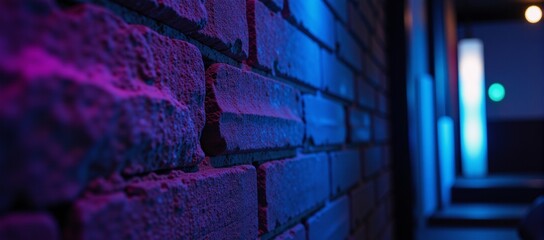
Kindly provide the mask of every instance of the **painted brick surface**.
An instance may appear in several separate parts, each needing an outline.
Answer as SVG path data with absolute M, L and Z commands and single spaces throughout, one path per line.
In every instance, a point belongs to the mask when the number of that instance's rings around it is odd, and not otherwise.
M 308 219 L 306 224 L 308 228 L 308 240 L 317 240 L 340 239 L 346 239 L 349 234 L 350 229 L 349 224 L 349 199 L 345 196 L 330 203 L 317 213 Z
M 55 240 L 60 239 L 59 229 L 54 219 L 47 214 L 39 213 L 16 213 L 0 217 L 0 239 L 7 240 L 27 240 L 32 239 Z
M 285 2 L 289 5 L 284 10 L 284 15 L 294 20 L 297 24 L 301 26 L 318 39 L 319 41 L 330 49 L 334 49 L 335 45 L 335 23 L 333 14 L 322 0 L 309 1 L 305 0 L 289 0 Z
M 302 224 L 298 224 L 294 227 L 289 229 L 283 233 L 274 238 L 276 240 L 306 240 L 306 232 L 305 228 Z
M 331 177 L 331 195 L 336 195 L 340 193 L 345 192 L 358 182 L 361 178 L 361 163 L 359 155 L 359 151 L 355 150 L 346 150 L 339 152 L 333 152 L 329 154 L 330 159 Z
M 348 4 L 349 6 L 348 0 L 324 0 L 332 9 L 335 14 L 342 20 L 340 21 L 347 22 L 348 20 Z
M 259 222 L 261 232 L 267 232 L 296 218 L 301 216 L 306 212 L 324 203 L 328 197 L 330 188 L 328 175 L 329 168 L 326 154 L 318 154 L 299 157 L 292 159 L 273 161 L 262 164 L 258 169 L 259 199 Z
M 374 136 L 376 141 L 381 141 L 379 142 L 387 141 L 389 138 L 389 127 L 388 120 L 382 117 L 376 116 L 375 115 L 373 119 L 374 125 Z
M 0 57 L 0 239 L 366 239 L 391 239 L 393 191 L 389 141 L 388 90 L 396 85 L 387 79 L 384 0 L 114 0 L 110 1 L 2 0 L 0 6 Z
M 275 11 L 279 11 L 279 10 L 283 9 L 284 5 L 284 0 L 259 0 L 264 3 L 271 9 Z
M 205 26 L 208 20 L 206 8 L 203 1 L 199 0 L 141 0 L 137 1 L 133 0 L 113 0 L 120 4 L 137 11 L 144 15 L 165 23 L 183 32 L 189 32 L 201 29 Z
M 358 94 L 357 97 L 359 105 L 360 105 L 366 108 L 373 109 L 375 108 L 376 104 L 376 95 L 377 95 L 376 91 L 365 79 L 361 78 L 357 81 Z
M 356 228 L 362 225 L 369 214 L 373 208 L 375 203 L 375 190 L 373 182 L 369 182 L 355 189 L 350 193 L 351 213 L 351 224 L 352 228 Z
M 337 24 L 336 30 L 337 42 L 339 45 L 339 56 L 342 58 L 355 69 L 358 71 L 362 71 L 363 67 L 362 58 L 362 49 L 357 43 L 350 33 L 346 29 L 343 25 Z
M 371 139 L 372 130 L 371 125 L 371 115 L 367 112 L 357 109 L 353 108 L 349 110 L 350 142 L 356 143 L 369 142 Z
M 0 72 L 5 76 L 12 76 L 17 80 L 11 87 L 0 90 L 1 102 L 0 118 L 2 122 L 0 143 L 11 150 L 0 157 L 13 161 L 17 158 L 18 164 L 8 164 L 10 174 L 0 177 L 32 204 L 41 205 L 74 198 L 90 178 L 120 171 L 131 174 L 175 167 L 196 166 L 204 157 L 198 141 L 204 122 L 204 71 L 200 53 L 194 46 L 184 42 L 163 37 L 144 27 L 127 25 L 103 9 L 89 5 L 81 5 L 67 11 L 54 10 L 39 12 L 39 16 L 47 16 L 46 21 L 35 16 L 27 16 L 28 23 L 21 32 L 34 31 L 36 37 L 9 45 L 15 46 L 8 61 L 0 60 Z M 30 167 L 41 171 L 27 171 Z M 161 61 L 157 59 L 171 59 L 171 61 Z
M 306 138 L 312 143 L 316 145 L 333 144 L 339 144 L 344 142 L 346 138 L 345 113 L 343 106 L 338 103 L 332 101 L 321 97 L 309 95 L 303 95 L 304 102 L 304 106 L 306 126 Z
M 220 50 L 233 57 L 239 60 L 247 58 L 249 51 L 249 46 L 248 27 L 246 17 L 246 0 L 206 0 L 205 4 L 208 14 L 208 21 L 204 28 L 192 35 L 197 39 L 216 49 Z
M 354 75 L 352 71 L 345 65 L 338 60 L 335 55 L 328 52 L 329 51 L 322 50 L 321 52 L 323 84 L 323 89 L 339 97 L 352 101 L 354 100 Z
M 257 196 L 256 169 L 251 166 L 240 166 L 224 169 L 213 169 L 201 171 L 194 173 L 183 173 L 175 170 L 166 176 L 150 176 L 137 181 L 130 182 L 125 185 L 124 191 L 105 195 L 89 196 L 79 200 L 74 203 L 71 222 L 73 225 L 68 237 L 76 239 L 255 239 L 258 233 L 257 218 Z
M 301 145 L 303 136 L 304 128 L 301 118 L 301 105 L 299 101 L 300 95 L 298 91 L 291 87 L 286 85 L 250 72 L 235 68 L 225 64 L 213 64 L 206 72 L 207 89 L 206 104 L 207 119 L 202 139 L 203 149 L 210 155 L 217 155 L 222 153 L 245 152 L 252 150 L 267 150 L 277 148 L 295 147 Z
M 250 60 L 252 64 L 260 66 L 272 71 L 277 75 L 296 79 L 304 83 L 319 88 L 321 79 L 320 73 L 317 69 L 321 68 L 319 59 L 320 55 L 318 45 L 307 36 L 283 19 L 280 13 L 275 13 L 268 9 L 263 3 L 253 0 L 248 0 L 248 16 L 250 39 Z
M 349 29 L 354 33 L 356 37 L 364 46 L 368 48 L 371 35 L 370 35 L 369 31 L 368 26 L 364 20 L 360 13 L 355 6 L 353 6 L 355 3 L 350 4 L 350 5 L 348 13 L 349 13 Z
M 371 146 L 373 147 L 369 147 L 364 150 L 364 166 L 363 164 L 364 172 L 364 176 L 368 178 L 369 177 L 375 174 L 382 168 L 383 164 L 383 152 L 381 147 L 375 146 Z

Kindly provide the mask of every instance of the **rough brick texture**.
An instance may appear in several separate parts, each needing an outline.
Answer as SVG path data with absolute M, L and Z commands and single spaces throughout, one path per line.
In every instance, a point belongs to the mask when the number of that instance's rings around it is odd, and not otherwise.
M 350 33 L 346 29 L 345 27 L 338 24 L 336 28 L 337 37 L 337 41 L 339 46 L 339 54 L 341 58 L 342 58 L 355 69 L 358 71 L 362 71 L 363 67 L 362 54 L 362 50 L 361 46 L 357 44 L 357 43 Z
M 323 79 L 322 81 L 323 85 L 323 89 L 339 97 L 352 101 L 354 100 L 354 76 L 352 71 L 345 65 L 338 60 L 335 55 L 328 52 L 329 51 L 322 50 L 321 52 Z
M 313 42 L 309 37 L 284 20 L 280 13 L 274 13 L 261 2 L 254 0 L 248 0 L 248 16 L 250 39 L 250 59 L 253 64 L 260 66 L 272 71 L 277 75 L 296 79 L 306 84 L 316 87 L 320 86 L 321 77 L 318 69 L 320 69 L 319 50 L 317 43 Z
M 203 1 L 199 0 L 141 0 L 137 1 L 133 0 L 113 0 L 121 4 L 135 10 L 145 15 L 165 23 L 183 32 L 188 32 L 202 29 L 206 24 L 208 20 L 206 8 Z
M 296 226 L 291 228 L 287 230 L 283 233 L 274 238 L 276 240 L 306 240 L 306 232 L 305 227 L 301 224 L 297 224 Z
M 35 36 L 22 42 L 8 42 L 10 54 L 9 60 L 0 62 L 0 73 L 18 81 L 1 90 L 0 117 L 3 123 L 0 129 L 2 137 L 0 142 L 10 150 L 3 158 L 8 159 L 8 174 L 0 177 L 31 202 L 40 205 L 55 201 L 73 198 L 90 178 L 118 171 L 130 174 L 170 168 L 196 165 L 204 158 L 198 142 L 204 122 L 204 71 L 200 53 L 195 47 L 184 42 L 165 38 L 142 26 L 129 26 L 105 10 L 89 5 L 82 5 L 64 12 L 52 8 L 49 12 L 21 13 L 29 22 L 19 33 L 36 32 Z M 40 171 L 28 171 L 30 165 Z M 36 18 L 45 14 L 46 20 Z
M 317 240 L 340 239 L 346 239 L 349 234 L 350 227 L 349 226 L 349 199 L 345 196 L 330 203 L 312 217 L 308 219 L 306 224 L 308 228 L 308 240 Z
M 208 14 L 208 21 L 204 28 L 196 33 L 194 37 L 214 48 L 224 52 L 229 55 L 240 60 L 247 58 L 249 45 L 248 28 L 246 17 L 246 0 L 206 0 L 205 4 Z
M 320 42 L 328 47 L 328 48 L 333 49 L 335 44 L 335 23 L 333 14 L 322 0 L 313 1 L 301 0 L 287 0 L 288 5 L 284 10 L 284 16 L 291 18 L 304 29 L 317 38 Z
M 203 147 L 207 154 L 214 155 L 223 153 L 244 152 L 252 150 L 265 150 L 299 146 L 302 142 L 304 128 L 301 118 L 301 105 L 299 101 L 300 95 L 298 91 L 286 85 L 258 75 L 223 64 L 215 64 L 208 69 L 206 75 L 207 86 L 206 107 L 207 116 L 205 128 L 203 134 Z
M 28 240 L 32 239 L 55 240 L 60 239 L 59 229 L 54 219 L 49 215 L 41 213 L 14 213 L 0 218 L 0 239 L 9 240 Z
M 306 212 L 324 203 L 329 195 L 329 181 L 328 177 L 329 168 L 326 154 L 318 154 L 291 159 L 287 160 L 273 161 L 262 164 L 258 169 L 259 199 L 259 205 L 260 231 L 265 232 L 270 231 L 281 225 L 285 224 L 289 221 L 301 216 Z
M 333 152 L 329 154 L 330 159 L 331 179 L 331 193 L 333 196 L 346 191 L 349 189 L 361 179 L 361 162 L 358 150 L 347 150 L 345 151 L 337 152 Z
M 214 169 L 201 171 L 197 173 L 183 173 L 175 170 L 166 176 L 151 176 L 135 181 L 126 183 L 122 191 L 103 195 L 89 196 L 79 200 L 73 206 L 72 218 L 70 222 L 73 226 L 69 237 L 77 239 L 253 239 L 257 237 L 258 230 L 257 221 L 257 178 L 255 168 L 251 166 L 239 166 L 226 169 Z
M 340 104 L 324 98 L 310 95 L 303 95 L 304 102 L 304 106 L 306 126 L 306 138 L 312 143 L 316 145 L 333 144 L 339 144 L 345 141 L 346 137 L 345 112 L 343 107 Z
M 388 80 L 385 4 L 382 0 L 0 0 L 0 174 L 0 239 L 373 239 L 393 238 L 392 202 L 394 198 L 390 138 L 390 89 L 397 84 Z

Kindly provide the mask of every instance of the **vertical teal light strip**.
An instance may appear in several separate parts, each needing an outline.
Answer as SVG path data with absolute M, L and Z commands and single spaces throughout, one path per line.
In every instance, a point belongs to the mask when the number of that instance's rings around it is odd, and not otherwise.
M 441 180 L 441 198 L 443 206 L 449 205 L 451 201 L 451 188 L 455 180 L 455 155 L 454 124 L 453 120 L 449 116 L 444 116 L 439 118 L 437 123 L 438 135 L 439 158 L 440 160 L 439 165 Z
M 487 137 L 485 99 L 483 47 L 483 43 L 477 39 L 463 39 L 458 43 L 459 65 L 459 81 L 460 115 L 461 142 L 462 171 L 464 176 L 469 177 L 484 177 L 487 173 Z

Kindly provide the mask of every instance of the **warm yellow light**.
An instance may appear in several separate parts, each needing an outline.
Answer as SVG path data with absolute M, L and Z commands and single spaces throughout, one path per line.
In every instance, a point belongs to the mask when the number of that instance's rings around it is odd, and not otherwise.
M 528 7 L 525 12 L 525 17 L 528 22 L 532 23 L 536 23 L 540 21 L 542 17 L 542 11 L 538 6 L 534 5 L 529 7 Z

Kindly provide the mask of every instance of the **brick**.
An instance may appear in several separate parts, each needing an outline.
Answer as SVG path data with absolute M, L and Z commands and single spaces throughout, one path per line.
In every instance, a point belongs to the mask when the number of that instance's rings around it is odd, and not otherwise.
M 355 40 L 347 30 L 342 25 L 338 23 L 336 26 L 336 32 L 337 40 L 339 51 L 339 56 L 343 59 L 357 71 L 361 72 L 363 68 L 362 57 L 362 50 Z
M 378 177 L 375 184 L 376 188 L 376 201 L 381 201 L 389 194 L 390 190 L 390 179 L 391 177 L 389 172 L 383 174 Z
M 330 49 L 334 49 L 335 45 L 335 23 L 333 14 L 322 0 L 309 1 L 305 0 L 290 0 L 285 2 L 289 5 L 284 8 L 283 15 L 290 19 L 294 20 L 296 24 L 307 30 L 310 34 L 316 37 L 319 41 Z
M 9 240 L 21 240 L 36 239 L 51 240 L 60 239 L 59 227 L 55 221 L 50 215 L 42 213 L 13 213 L 0 217 L 0 239 Z
M 287 230 L 283 233 L 279 235 L 274 238 L 276 240 L 306 240 L 306 231 L 303 225 L 301 224 L 297 224 L 297 225 Z
M 315 145 L 336 144 L 340 144 L 345 141 L 346 137 L 345 114 L 343 106 L 338 103 L 332 101 L 318 96 L 303 95 L 306 125 L 306 138 Z
M 389 138 L 389 127 L 388 120 L 384 118 L 378 116 L 374 116 L 373 123 L 374 121 L 374 136 L 376 141 L 383 142 L 388 140 Z
M 344 22 L 348 22 L 348 4 L 349 4 L 347 0 L 324 0 L 332 9 L 335 14 Z
M 259 201 L 259 224 L 261 233 L 268 232 L 291 221 L 324 203 L 328 197 L 330 188 L 328 176 L 329 172 L 328 160 L 325 154 L 303 156 L 291 159 L 266 162 L 258 167 Z
M 321 73 L 315 69 L 321 69 L 319 48 L 318 45 L 307 36 L 283 19 L 280 13 L 275 13 L 267 8 L 263 3 L 253 0 L 248 0 L 248 18 L 250 38 L 250 64 L 272 71 L 278 76 L 295 79 L 300 82 L 318 88 L 321 84 Z
M 344 99 L 351 101 L 353 101 L 355 93 L 354 92 L 354 75 L 352 71 L 345 65 L 338 60 L 334 54 L 332 54 L 325 50 L 322 50 L 321 53 L 322 66 L 323 72 L 322 77 L 323 77 L 322 81 L 324 90 Z
M 275 11 L 279 11 L 283 9 L 284 7 L 284 0 L 259 0 L 268 6 L 271 9 Z
M 0 128 L 0 144 L 10 150 L 1 153 L 0 159 L 7 159 L 7 174 L 0 177 L 0 181 L 8 184 L 15 193 L 30 204 L 41 206 L 74 198 L 92 177 L 109 175 L 115 172 L 134 174 L 177 167 L 192 167 L 202 161 L 204 156 L 199 144 L 200 132 L 204 125 L 204 68 L 201 56 L 197 48 L 187 43 L 161 36 L 142 26 L 127 25 L 109 12 L 91 5 L 79 5 L 64 11 L 54 9 L 41 11 L 32 15 L 25 15 L 28 22 L 21 31 L 35 32 L 35 37 L 25 40 L 9 38 L 7 45 L 15 46 L 11 55 L 0 58 L 0 74 L 14 79 L 9 86 L 0 90 L 0 118 L 3 124 Z
M 375 193 L 374 186 L 373 182 L 369 182 L 357 188 L 350 193 L 351 203 L 351 225 L 353 229 L 357 228 L 362 225 L 369 214 L 373 208 L 375 203 Z
M 372 176 L 378 172 L 382 168 L 383 164 L 383 152 L 381 147 L 375 146 L 371 146 L 373 147 L 369 147 L 364 150 L 364 163 L 363 167 L 364 171 L 364 176 L 367 178 Z
M 207 114 L 206 123 L 202 136 L 202 147 L 208 155 L 215 155 L 227 153 L 244 152 L 255 150 L 268 150 L 280 148 L 291 148 L 302 145 L 304 130 L 304 125 L 301 119 L 301 103 L 299 102 L 300 94 L 296 89 L 268 78 L 224 64 L 213 64 L 206 72 L 207 91 L 206 100 L 206 110 Z
M 204 28 L 192 35 L 196 39 L 218 50 L 222 51 L 228 55 L 238 60 L 243 60 L 247 58 L 249 51 L 249 46 L 248 25 L 246 19 L 246 0 L 206 0 L 205 4 L 208 14 L 208 21 Z
M 349 16 L 349 29 L 354 33 L 356 37 L 364 46 L 368 48 L 369 44 L 370 38 L 369 28 L 367 24 L 363 19 L 360 13 L 355 6 L 350 5 L 349 12 L 348 10 Z
M 367 230 L 368 228 L 368 232 L 370 239 L 377 239 L 378 236 L 384 231 L 387 226 L 387 222 L 388 218 L 386 209 L 384 204 L 379 204 L 374 210 L 369 218 L 368 225 Z
M 308 228 L 308 240 L 313 240 L 342 239 L 346 239 L 349 234 L 350 229 L 349 226 L 349 199 L 345 196 L 334 201 L 327 205 L 321 210 L 307 220 L 306 224 Z
M 346 151 L 334 152 L 330 153 L 331 183 L 331 195 L 336 195 L 343 192 L 347 191 L 361 179 L 361 165 L 359 153 L 357 150 L 344 150 Z
M 357 98 L 359 105 L 369 109 L 374 109 L 376 105 L 376 95 L 377 95 L 376 91 L 365 79 L 361 78 L 359 78 L 357 82 L 357 87 L 358 89 L 357 94 Z
M 137 1 L 131 0 L 113 0 L 120 4 L 136 11 L 151 18 L 155 19 L 183 32 L 189 32 L 198 30 L 203 28 L 208 21 L 207 11 L 203 0 L 141 0 Z
M 87 196 L 75 202 L 71 214 L 70 231 L 67 235 L 71 239 L 256 239 L 258 233 L 256 171 L 254 167 L 245 165 L 230 168 L 210 169 L 193 173 L 184 173 L 180 171 L 174 171 L 167 175 L 158 176 L 156 175 L 126 183 L 124 191 L 101 195 Z
M 371 138 L 372 131 L 371 124 L 371 115 L 367 112 L 363 111 L 353 108 L 351 108 L 349 112 L 350 141 L 353 143 L 360 143 L 369 142 Z

